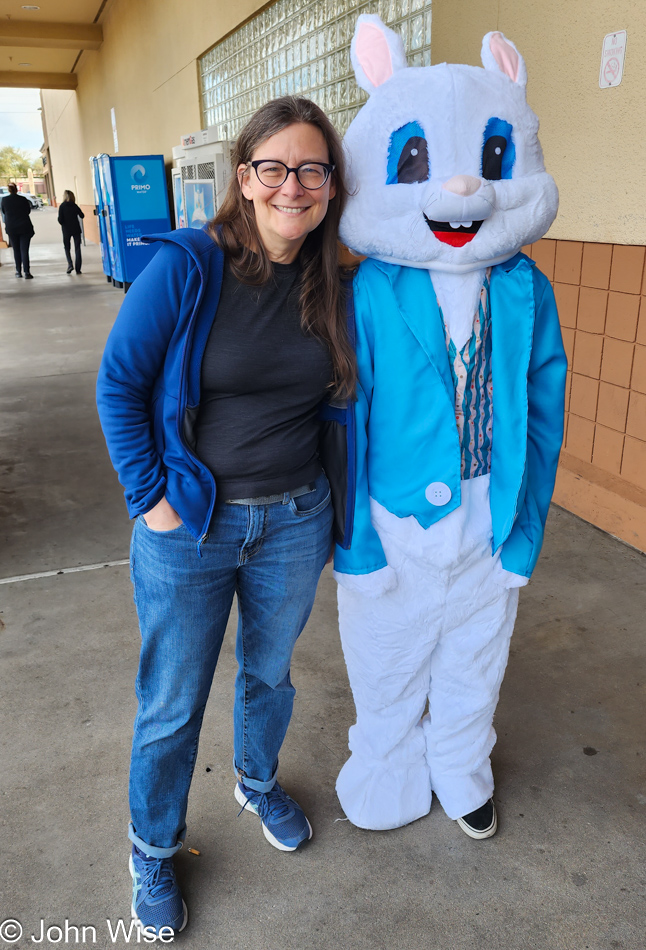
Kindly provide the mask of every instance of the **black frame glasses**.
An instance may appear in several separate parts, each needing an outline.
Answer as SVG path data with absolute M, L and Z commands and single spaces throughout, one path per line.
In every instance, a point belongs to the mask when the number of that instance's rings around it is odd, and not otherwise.
M 265 187 L 274 188 L 281 187 L 287 179 L 290 173 L 294 173 L 300 185 L 307 190 L 317 190 L 325 185 L 335 168 L 333 164 L 321 162 L 305 162 L 296 167 L 288 167 L 283 161 L 267 159 L 265 160 L 256 160 L 248 163 L 254 170 L 258 179 Z M 264 164 L 280 165 L 285 169 L 285 173 L 284 177 L 280 182 L 269 185 L 261 179 L 258 167 Z M 313 187 L 305 184 L 301 179 L 299 173 L 302 168 L 316 166 L 325 169 L 325 177 L 321 184 Z

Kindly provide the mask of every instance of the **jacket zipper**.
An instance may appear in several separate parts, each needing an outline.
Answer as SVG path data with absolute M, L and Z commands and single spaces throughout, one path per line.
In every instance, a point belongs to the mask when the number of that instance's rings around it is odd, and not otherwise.
M 212 517 L 215 501 L 216 490 L 215 481 L 211 472 L 201 462 L 188 446 L 183 435 L 183 426 L 179 424 L 183 419 L 186 408 L 186 401 L 183 396 L 186 364 L 188 350 L 194 331 L 195 315 L 199 306 L 204 289 L 204 275 L 196 259 L 196 265 L 200 274 L 200 287 L 194 307 L 190 325 L 185 341 L 180 368 L 178 407 L 176 422 L 178 436 L 182 445 L 187 453 L 198 465 L 206 471 L 212 484 L 211 499 L 205 525 L 209 525 Z M 208 530 L 198 539 L 197 546 L 198 557 L 202 557 L 201 547 L 208 537 Z

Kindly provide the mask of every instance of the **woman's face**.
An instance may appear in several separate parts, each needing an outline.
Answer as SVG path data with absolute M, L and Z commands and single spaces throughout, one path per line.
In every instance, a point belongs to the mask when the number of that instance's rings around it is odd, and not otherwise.
M 326 214 L 329 200 L 336 194 L 332 175 L 322 187 L 310 191 L 300 184 L 294 173 L 290 173 L 282 185 L 272 188 L 261 183 L 254 169 L 241 164 L 237 172 L 243 194 L 248 199 L 253 201 L 257 226 L 262 242 L 270 260 L 281 263 L 290 263 L 294 261 L 307 235 L 321 223 Z M 329 163 L 330 159 L 323 133 L 315 126 L 304 123 L 296 123 L 285 128 L 260 144 L 252 155 L 252 161 L 268 159 L 282 162 L 293 169 L 306 162 Z

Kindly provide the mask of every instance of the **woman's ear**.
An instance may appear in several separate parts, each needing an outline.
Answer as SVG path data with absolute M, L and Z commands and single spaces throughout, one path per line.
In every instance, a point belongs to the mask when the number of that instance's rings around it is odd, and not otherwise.
M 252 190 L 249 183 L 249 166 L 245 163 L 241 163 L 237 169 L 237 176 L 243 196 L 249 200 L 252 200 Z
M 333 172 L 330 178 L 329 192 L 328 196 L 330 200 L 334 198 L 337 192 L 336 179 Z

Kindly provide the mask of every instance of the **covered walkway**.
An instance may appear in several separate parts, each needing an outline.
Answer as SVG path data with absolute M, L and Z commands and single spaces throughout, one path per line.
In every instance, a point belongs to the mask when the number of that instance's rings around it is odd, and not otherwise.
M 233 795 L 231 717 L 234 669 L 232 621 L 204 723 L 190 806 L 188 844 L 202 854 L 179 853 L 178 866 L 191 917 L 180 943 L 196 950 L 420 950 L 644 950 L 646 814 L 644 704 L 646 680 L 646 558 L 565 512 L 554 508 L 536 577 L 521 595 L 521 608 L 496 723 L 499 739 L 494 756 L 501 831 L 490 841 L 473 842 L 436 807 L 428 817 L 398 831 L 370 834 L 344 822 L 334 791 L 334 778 L 345 758 L 353 708 L 336 629 L 334 581 L 325 573 L 311 620 L 296 650 L 293 677 L 299 693 L 281 765 L 281 781 L 309 813 L 315 832 L 314 840 L 292 856 L 271 849 L 251 815 L 240 816 Z M 109 463 L 94 408 L 94 383 L 101 350 L 123 297 L 103 277 L 97 247 L 86 247 L 82 277 L 68 276 L 53 211 L 34 215 L 33 282 L 15 279 L 9 250 L 0 269 L 0 722 L 3 860 L 0 875 L 0 920 L 16 918 L 25 934 L 14 946 L 24 950 L 50 926 L 93 926 L 85 942 L 96 947 L 126 946 L 122 937 L 113 942 L 105 920 L 129 919 L 127 774 L 138 634 L 126 563 L 68 573 L 45 573 L 123 561 L 128 557 L 129 526 L 119 486 Z

